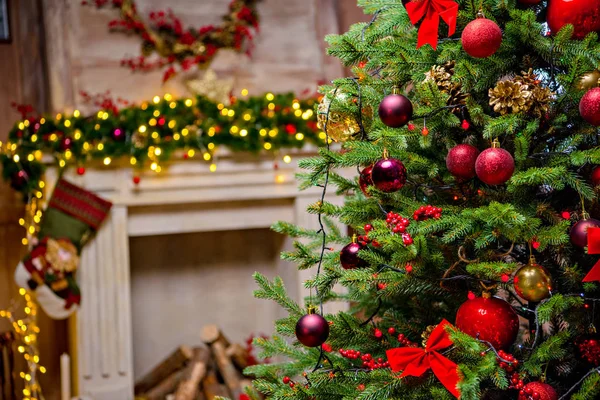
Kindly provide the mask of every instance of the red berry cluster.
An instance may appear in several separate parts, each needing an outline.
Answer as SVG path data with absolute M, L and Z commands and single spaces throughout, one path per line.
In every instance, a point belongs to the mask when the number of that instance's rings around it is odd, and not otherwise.
M 498 353 L 501 359 L 498 359 L 499 364 L 500 368 L 501 368 L 510 373 L 510 372 L 514 372 L 517 367 L 519 363 L 517 359 L 512 355 L 503 351 L 504 350 L 499 350 Z
M 600 366 L 600 343 L 597 339 L 589 338 L 577 342 L 577 346 L 580 352 L 583 359 L 592 364 L 596 366 Z
M 442 208 L 435 207 L 431 205 L 422 206 L 414 212 L 413 217 L 414 221 L 423 221 L 431 218 L 438 219 L 441 217 L 442 212 Z
M 292 388 L 296 387 L 295 386 L 295 382 L 291 380 L 291 378 L 287 376 L 285 376 L 282 380 L 284 384 L 288 385 Z
M 398 335 L 397 339 L 400 344 L 401 345 L 405 347 L 419 347 L 419 345 L 418 344 L 411 341 L 403 334 L 402 333 Z
M 367 353 L 363 354 L 359 351 L 350 349 L 347 350 L 341 349 L 339 351 L 342 357 L 352 360 L 356 360 L 360 358 L 362 361 L 362 366 L 367 369 L 372 370 L 385 368 L 389 368 L 389 362 L 381 358 L 374 359 L 371 354 Z
M 511 376 L 510 380 L 511 384 L 510 388 L 516 389 L 521 391 L 524 387 L 525 386 L 524 382 L 520 377 L 519 373 L 514 372 Z
M 387 215 L 386 221 L 388 225 L 394 233 L 401 233 L 402 235 L 403 241 L 406 246 L 413 244 L 414 241 L 410 234 L 406 232 L 406 230 L 410 224 L 410 221 L 406 218 L 403 217 L 398 214 L 390 211 Z
M 368 245 L 368 244 L 372 244 L 375 247 L 379 247 L 381 246 L 379 242 L 377 240 L 373 240 L 368 237 L 368 233 L 372 231 L 374 227 L 370 224 L 365 224 L 364 227 L 365 235 L 358 235 L 357 238 L 357 243 L 364 247 Z
M 518 400 L 540 400 L 541 398 L 541 394 L 530 387 L 525 387 L 521 389 L 520 389 L 519 393 Z

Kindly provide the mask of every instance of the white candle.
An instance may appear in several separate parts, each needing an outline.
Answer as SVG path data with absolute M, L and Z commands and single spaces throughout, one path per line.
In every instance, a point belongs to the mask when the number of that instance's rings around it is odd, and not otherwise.
M 63 353 L 60 357 L 61 386 L 61 400 L 71 400 L 71 395 L 70 358 L 69 354 Z

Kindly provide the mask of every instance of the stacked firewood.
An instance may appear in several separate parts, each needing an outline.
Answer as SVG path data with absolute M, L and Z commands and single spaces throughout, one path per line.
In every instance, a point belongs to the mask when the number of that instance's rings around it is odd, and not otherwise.
M 135 386 L 136 400 L 211 400 L 218 396 L 238 400 L 243 393 L 245 388 L 252 383 L 241 374 L 243 370 L 248 364 L 248 353 L 245 347 L 239 344 L 231 344 L 215 324 L 203 327 L 200 336 L 206 346 L 193 348 L 182 346 L 178 348 L 147 374 L 138 381 Z

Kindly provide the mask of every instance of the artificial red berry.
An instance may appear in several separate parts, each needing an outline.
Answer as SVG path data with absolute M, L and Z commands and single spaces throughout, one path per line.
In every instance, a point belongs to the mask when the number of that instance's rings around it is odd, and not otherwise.
M 415 129 L 415 125 L 413 123 L 409 123 L 407 126 L 407 127 L 409 131 L 413 131 Z
M 283 379 L 283 383 L 285 384 L 289 384 L 291 380 L 288 376 L 285 376 Z
M 376 327 L 374 331 L 374 335 L 377 339 L 381 339 L 383 336 L 383 332 L 379 329 L 377 328 Z
M 396 333 L 396 329 L 394 327 L 390 327 L 389 329 L 388 327 L 388 334 L 393 335 L 397 334 Z
M 467 130 L 470 128 L 470 125 L 468 121 L 467 120 L 463 120 L 461 125 L 462 129 Z

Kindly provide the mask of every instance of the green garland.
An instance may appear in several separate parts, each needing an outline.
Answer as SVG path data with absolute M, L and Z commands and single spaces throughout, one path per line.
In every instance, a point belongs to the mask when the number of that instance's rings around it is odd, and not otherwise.
M 297 100 L 292 93 L 275 95 L 269 93 L 263 96 L 237 100 L 231 105 L 218 104 L 204 97 L 175 99 L 168 94 L 161 97 L 157 96 L 151 101 L 118 110 L 112 105 L 90 116 L 84 116 L 77 110 L 70 115 L 62 115 L 27 118 L 17 122 L 9 134 L 9 141 L 0 147 L 0 160 L 3 166 L 3 176 L 15 190 L 22 192 L 25 196 L 40 195 L 40 181 L 49 159 L 54 159 L 53 164 L 61 169 L 76 165 L 78 174 L 85 174 L 85 166 L 92 162 L 108 167 L 119 158 L 126 158 L 135 170 L 149 167 L 158 173 L 164 164 L 175 157 L 192 158 L 196 157 L 211 162 L 215 150 L 220 146 L 235 152 L 258 153 L 262 151 L 274 152 L 286 148 L 301 148 L 307 143 L 322 144 L 326 136 L 318 128 L 314 111 L 316 99 Z

